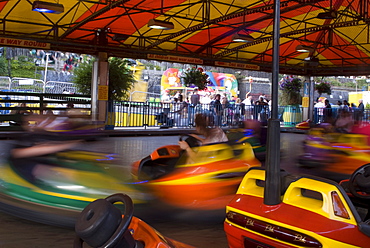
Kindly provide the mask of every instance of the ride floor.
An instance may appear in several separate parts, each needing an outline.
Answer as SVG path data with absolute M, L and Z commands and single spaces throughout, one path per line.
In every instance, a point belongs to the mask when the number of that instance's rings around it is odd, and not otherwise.
M 164 235 L 176 240 L 198 247 L 224 248 L 228 247 L 223 229 L 224 211 L 213 213 L 207 215 L 202 215 L 194 211 L 168 211 L 168 208 L 162 208 L 155 207 L 148 209 L 144 212 L 140 212 L 140 217 L 145 221 Z M 0 248 L 42 248 L 46 247 L 63 248 L 69 248 L 73 246 L 74 234 L 74 230 L 70 230 L 36 223 L 21 219 L 2 213 L 0 213 Z M 127 169 L 130 164 L 150 154 L 155 148 L 169 144 L 176 144 L 180 136 L 150 136 L 148 137 L 116 137 L 106 138 L 99 141 L 84 144 L 77 148 L 90 151 L 116 153 L 122 158 L 122 170 Z M 284 151 L 281 161 L 281 167 L 286 170 L 292 173 L 297 173 L 301 172 L 306 173 L 312 172 L 312 170 L 307 170 L 297 167 L 296 159 L 302 152 L 302 142 L 305 138 L 305 134 L 281 133 L 281 147 Z M 7 149 L 1 149 L 10 141 L 4 140 L 0 140 L 0 151 L 4 151 Z M 4 153 L 0 157 L 7 157 Z

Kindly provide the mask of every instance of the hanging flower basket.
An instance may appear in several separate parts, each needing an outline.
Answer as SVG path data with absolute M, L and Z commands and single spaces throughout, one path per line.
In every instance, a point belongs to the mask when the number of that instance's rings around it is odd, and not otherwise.
M 280 104 L 284 106 L 287 105 L 294 105 L 301 104 L 301 96 L 300 92 L 303 85 L 301 79 L 297 77 L 290 76 L 286 76 L 279 82 L 281 93 L 280 100 Z
M 331 95 L 331 87 L 330 83 L 326 82 L 320 82 L 315 84 L 315 89 L 319 95 L 320 97 L 321 95 L 327 93 L 325 94 Z
M 188 87 L 196 87 L 200 90 L 202 90 L 206 89 L 209 82 L 208 77 L 209 76 L 205 73 L 204 72 L 202 68 L 199 68 L 193 67 L 187 69 L 183 72 L 183 76 L 181 77 L 185 86 Z

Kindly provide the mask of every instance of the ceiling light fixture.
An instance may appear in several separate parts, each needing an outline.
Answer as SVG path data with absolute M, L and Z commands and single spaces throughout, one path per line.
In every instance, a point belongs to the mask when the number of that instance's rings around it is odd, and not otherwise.
M 328 12 L 323 12 L 318 14 L 317 17 L 317 18 L 322 19 L 327 19 L 327 20 L 336 18 L 337 17 L 337 13 L 334 11 L 326 11 Z
M 45 13 L 50 13 L 59 14 L 64 12 L 64 6 L 61 4 L 57 3 L 53 3 L 41 1 L 34 1 L 32 5 L 32 10 L 35 11 Z
M 159 29 L 166 30 L 174 29 L 174 24 L 172 22 L 156 20 L 154 19 L 150 19 L 148 23 L 148 27 L 155 29 Z
M 232 41 L 237 42 L 253 42 L 254 40 L 254 39 L 251 35 L 239 34 L 234 34 L 232 37 Z
M 297 52 L 308 53 L 313 51 L 314 49 L 312 47 L 304 45 L 298 45 L 296 48 L 296 50 Z
M 309 65 L 312 66 L 318 66 L 319 64 L 319 59 L 315 57 L 308 57 L 304 59 L 304 62 Z

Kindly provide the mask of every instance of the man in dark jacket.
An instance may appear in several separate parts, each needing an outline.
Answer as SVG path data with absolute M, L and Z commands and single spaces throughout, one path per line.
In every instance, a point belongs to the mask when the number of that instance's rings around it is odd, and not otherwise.
M 359 101 L 359 104 L 357 108 L 357 114 L 355 116 L 357 122 L 361 122 L 363 120 L 364 114 L 364 106 L 363 101 L 361 98 Z
M 194 126 L 194 122 L 195 112 L 196 112 L 195 110 L 196 106 L 200 103 L 200 95 L 198 94 L 198 90 L 199 89 L 195 88 L 192 95 L 190 97 L 190 103 L 188 111 L 188 116 L 189 126 Z

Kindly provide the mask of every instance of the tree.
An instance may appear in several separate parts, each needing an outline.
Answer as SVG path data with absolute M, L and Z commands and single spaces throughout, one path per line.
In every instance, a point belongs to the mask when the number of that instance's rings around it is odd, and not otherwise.
M 123 100 L 128 98 L 128 93 L 131 88 L 135 82 L 134 76 L 132 72 L 128 66 L 129 60 L 112 57 L 108 59 L 109 67 L 109 83 L 108 94 L 109 100 Z M 84 94 L 91 94 L 92 67 L 93 61 L 88 62 L 90 63 L 81 63 L 78 67 L 74 69 L 74 76 L 73 81 L 76 85 L 79 91 Z
M 29 61 L 29 58 L 25 56 L 19 56 L 18 59 L 9 59 L 10 65 L 10 76 L 14 77 L 29 78 L 34 78 L 35 76 L 35 64 Z M 0 58 L 0 76 L 9 76 L 8 65 L 8 60 L 3 56 L 1 57 Z
M 4 56 L 3 56 L 1 57 L 0 58 L 0 76 L 7 76 L 7 64 L 6 60 Z

